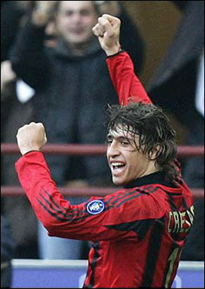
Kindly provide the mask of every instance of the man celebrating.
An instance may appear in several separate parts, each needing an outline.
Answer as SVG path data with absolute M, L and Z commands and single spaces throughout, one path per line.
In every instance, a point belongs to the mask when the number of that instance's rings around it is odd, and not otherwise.
M 50 236 L 93 241 L 93 246 L 89 255 L 89 265 L 84 288 L 138 288 L 142 287 L 153 288 L 159 287 L 170 288 L 176 274 L 182 250 L 186 239 L 194 220 L 193 198 L 188 188 L 181 178 L 180 166 L 176 160 L 176 145 L 174 141 L 175 133 L 171 127 L 168 119 L 160 109 L 152 104 L 141 83 L 134 73 L 133 64 L 128 54 L 122 50 L 119 42 L 120 22 L 118 18 L 106 14 L 99 18 L 97 23 L 93 30 L 107 56 L 107 63 L 111 78 L 119 96 L 120 106 L 113 106 L 109 108 L 110 117 L 108 125 L 107 142 L 107 159 L 111 170 L 113 183 L 124 187 L 123 188 L 105 197 L 93 197 L 87 202 L 77 205 L 71 205 L 59 192 L 51 177 L 50 172 L 43 155 L 40 151 L 42 147 L 47 141 L 44 126 L 40 123 L 32 123 L 19 129 L 17 136 L 18 146 L 23 156 L 16 162 L 16 169 L 21 183 L 38 217 L 48 231 Z

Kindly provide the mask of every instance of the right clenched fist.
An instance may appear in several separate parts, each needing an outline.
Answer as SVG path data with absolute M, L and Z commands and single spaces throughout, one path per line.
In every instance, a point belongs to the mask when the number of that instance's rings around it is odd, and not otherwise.
M 34 11 L 33 10 L 32 20 L 34 24 L 38 26 L 47 25 L 49 21 L 55 13 L 56 9 L 56 2 L 59 2 L 57 1 L 36 1 L 36 5 Z
M 23 155 L 30 151 L 36 150 L 40 151 L 41 148 L 46 144 L 47 140 L 45 129 L 42 123 L 36 123 L 32 122 L 29 124 L 25 125 L 19 129 L 16 138 L 17 136 L 17 141 L 19 149 L 22 155 Z
M 49 13 L 55 8 L 56 4 L 57 1 L 36 1 L 36 10 L 41 11 L 43 11 Z
M 98 23 L 94 26 L 92 30 L 95 36 L 97 36 L 100 44 L 103 50 L 106 52 L 107 56 L 113 55 L 121 50 L 120 41 L 119 43 L 120 33 L 120 29 L 121 23 L 120 19 L 111 15 L 107 14 L 103 14 L 102 16 L 98 18 Z

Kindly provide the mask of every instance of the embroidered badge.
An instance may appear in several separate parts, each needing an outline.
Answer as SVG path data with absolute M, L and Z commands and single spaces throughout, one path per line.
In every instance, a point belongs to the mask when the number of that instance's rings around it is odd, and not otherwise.
M 104 205 L 103 201 L 99 200 L 94 200 L 90 202 L 87 205 L 87 211 L 91 214 L 95 214 L 93 215 L 101 213 L 104 209 L 105 205 Z

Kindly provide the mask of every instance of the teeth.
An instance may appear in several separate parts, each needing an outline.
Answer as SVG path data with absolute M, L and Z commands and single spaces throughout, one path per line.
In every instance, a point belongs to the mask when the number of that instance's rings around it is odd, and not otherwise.
M 120 163 L 112 163 L 113 166 L 122 166 L 124 164 Z
M 124 168 L 124 164 L 123 163 L 115 162 L 117 163 L 112 163 L 112 166 L 114 170 L 118 170 L 122 169 L 123 166 Z

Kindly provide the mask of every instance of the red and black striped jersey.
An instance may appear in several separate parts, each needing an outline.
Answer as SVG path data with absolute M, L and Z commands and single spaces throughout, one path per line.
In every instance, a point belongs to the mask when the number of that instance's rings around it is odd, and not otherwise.
M 144 177 L 134 181 L 124 188 L 104 197 L 93 197 L 85 203 L 77 205 L 71 205 L 59 192 L 51 176 L 42 152 L 31 152 L 18 160 L 16 167 L 20 181 L 39 219 L 47 229 L 50 236 L 93 241 L 93 246 L 89 255 L 89 265 L 87 277 L 85 283 L 86 288 L 111 288 L 116 287 L 120 288 L 157 287 L 170 287 L 175 276 L 184 242 L 193 222 L 194 216 L 192 195 L 182 180 L 173 184 L 167 183 L 164 179 L 163 173 L 159 172 Z
M 127 105 L 130 101 L 139 102 L 143 102 L 147 104 L 153 103 L 152 102 L 144 88 L 142 84 L 134 72 L 134 67 L 131 58 L 127 52 L 120 52 L 118 55 L 112 56 L 107 57 L 107 64 L 112 82 L 117 92 L 120 105 Z
M 157 287 L 170 288 L 175 277 L 183 247 L 194 220 L 194 211 L 192 194 L 180 176 L 173 182 L 167 181 L 163 172 L 157 172 L 132 181 L 123 188 L 104 197 L 94 196 L 84 203 L 77 205 L 71 205 L 58 190 L 52 178 L 44 157 L 41 152 L 30 152 L 17 161 L 16 168 L 20 182 L 25 191 L 38 218 L 47 229 L 50 236 L 83 240 L 89 240 L 94 244 L 89 254 L 88 269 L 84 287 L 89 288 L 137 288 L 142 287 L 146 288 Z M 121 104 L 126 104 L 128 96 L 136 97 L 135 90 L 129 90 L 123 95 L 123 79 L 115 80 L 115 74 L 119 78 L 125 74 L 125 79 L 132 77 L 132 83 L 143 92 L 139 95 L 143 101 L 150 102 L 138 80 L 133 74 L 131 61 L 128 55 L 124 52 L 106 60 L 116 88 L 122 90 L 119 94 Z M 121 73 L 118 68 L 122 69 Z

